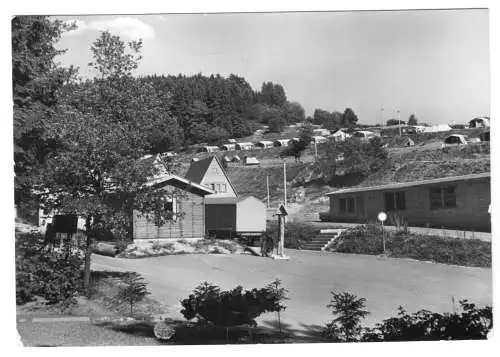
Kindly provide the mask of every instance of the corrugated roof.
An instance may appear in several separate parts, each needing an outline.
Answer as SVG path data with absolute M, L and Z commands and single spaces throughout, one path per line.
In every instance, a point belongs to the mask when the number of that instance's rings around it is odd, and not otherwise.
M 376 186 L 358 187 L 337 190 L 326 194 L 328 196 L 332 196 L 341 194 L 352 193 L 356 193 L 370 191 L 383 190 L 398 189 L 403 188 L 423 185 L 443 183 L 468 180 L 486 178 L 491 177 L 490 172 L 485 173 L 473 174 L 458 176 L 444 177 L 435 179 L 407 182 Z

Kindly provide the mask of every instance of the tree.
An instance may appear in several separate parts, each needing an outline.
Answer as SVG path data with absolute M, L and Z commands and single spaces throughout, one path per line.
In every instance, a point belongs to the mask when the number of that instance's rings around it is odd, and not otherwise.
M 406 123 L 404 121 L 395 119 L 394 118 L 390 118 L 392 119 L 387 120 L 386 125 L 388 126 L 405 125 Z
M 90 279 L 90 260 L 93 237 L 99 229 L 110 230 L 117 239 L 130 239 L 132 232 L 132 212 L 136 210 L 150 218 L 159 226 L 172 218 L 171 213 L 164 209 L 164 194 L 147 185 L 148 180 L 158 171 L 152 164 L 139 159 L 151 150 L 151 144 L 148 140 L 151 132 L 165 120 L 169 120 L 168 112 L 155 100 L 150 101 L 150 92 L 154 88 L 145 85 L 131 76 L 133 69 L 138 67 L 130 61 L 139 58 L 140 43 L 128 44 L 132 54 L 128 56 L 124 45 L 119 38 L 104 31 L 93 45 L 95 62 L 92 64 L 99 74 L 98 78 L 66 87 L 62 103 L 58 107 L 56 113 L 47 124 L 48 134 L 60 143 L 58 150 L 46 160 L 37 186 L 41 192 L 40 198 L 47 208 L 80 215 L 86 218 L 86 246 L 84 276 L 84 283 L 88 294 Z M 174 168 L 171 161 L 163 161 L 166 170 L 172 172 Z
M 292 124 L 304 122 L 305 118 L 305 111 L 304 109 L 299 103 L 295 102 L 289 102 L 285 104 L 284 109 L 284 117 L 287 124 Z
M 121 286 L 117 295 L 118 299 L 119 299 L 128 303 L 130 307 L 130 315 L 133 316 L 133 308 L 135 304 L 143 300 L 144 297 L 150 293 L 147 289 L 147 285 L 144 280 L 139 274 L 135 273 L 131 273 L 125 277 L 124 282 L 124 286 Z
M 336 175 L 337 169 L 341 169 L 346 174 L 356 174 L 362 176 L 366 176 L 383 168 L 387 165 L 389 158 L 388 153 L 383 143 L 380 138 L 374 137 L 367 142 L 353 139 L 342 142 L 330 141 L 326 143 L 324 151 L 321 153 L 320 162 L 323 171 L 331 178 Z
M 283 301 L 289 299 L 287 295 L 288 290 L 282 287 L 282 281 L 278 277 L 265 287 L 274 296 L 277 301 L 277 306 L 276 311 L 278 320 L 278 324 L 280 332 L 282 332 L 280 315 L 281 311 L 286 309 L 286 305 L 283 304 Z
M 283 87 L 279 84 L 274 84 L 271 82 L 266 82 L 262 84 L 260 93 L 258 94 L 259 102 L 265 104 L 272 106 L 276 106 L 281 107 L 286 104 L 287 98 Z
M 343 114 L 342 115 L 342 125 L 343 127 L 354 128 L 358 122 L 358 118 L 354 112 L 351 108 L 346 108 Z
M 64 32 L 73 29 L 60 21 L 50 19 L 46 16 L 17 16 L 12 19 L 12 72 L 13 86 L 14 140 L 15 200 L 16 204 L 32 206 L 29 202 L 32 198 L 31 189 L 33 184 L 32 177 L 44 162 L 47 155 L 55 149 L 57 142 L 47 136 L 45 121 L 53 114 L 54 108 L 58 102 L 58 93 L 61 87 L 77 74 L 74 68 L 65 68 L 58 66 L 54 58 L 66 51 L 56 49 L 55 44 Z
M 410 125 L 414 126 L 418 125 L 418 121 L 415 115 L 413 114 L 411 114 L 408 120 L 408 125 Z
M 324 332 L 324 334 L 336 341 L 345 342 L 350 342 L 359 340 L 362 331 L 361 324 L 361 320 L 365 318 L 370 313 L 364 309 L 366 299 L 356 297 L 358 296 L 348 293 L 350 292 L 338 293 L 331 291 L 332 297 L 330 303 L 326 306 L 332 309 L 332 314 L 336 317 L 327 326 Z

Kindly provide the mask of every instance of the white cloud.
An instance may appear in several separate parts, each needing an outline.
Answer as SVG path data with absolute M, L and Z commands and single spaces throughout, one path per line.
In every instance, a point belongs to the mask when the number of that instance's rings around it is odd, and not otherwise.
M 146 39 L 150 39 L 154 38 L 155 34 L 153 27 L 137 19 L 129 17 L 120 17 L 110 20 L 94 20 L 87 23 L 82 20 L 68 20 L 64 23 L 72 24 L 73 23 L 77 25 L 77 29 L 66 33 L 65 36 L 73 36 L 89 30 L 108 31 L 114 34 L 122 37 L 126 37 L 131 40 Z

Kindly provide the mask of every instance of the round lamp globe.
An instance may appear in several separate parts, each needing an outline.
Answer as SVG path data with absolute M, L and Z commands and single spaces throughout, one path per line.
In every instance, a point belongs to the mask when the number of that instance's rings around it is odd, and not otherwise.
M 387 220 L 387 214 L 384 212 L 380 212 L 377 217 L 379 221 L 383 222 Z

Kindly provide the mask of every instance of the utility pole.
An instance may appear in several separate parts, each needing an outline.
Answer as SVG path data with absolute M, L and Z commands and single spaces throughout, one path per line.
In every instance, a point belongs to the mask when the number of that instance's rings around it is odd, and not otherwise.
M 385 125 L 384 116 L 384 108 L 381 108 L 381 125 L 383 126 Z
M 269 175 L 266 176 L 267 192 L 267 208 L 271 207 L 270 206 L 270 199 L 269 182 Z
M 400 111 L 398 110 L 396 111 L 398 120 L 399 133 L 399 136 L 401 136 L 401 128 L 400 115 Z
M 317 142 L 318 141 L 314 140 L 315 156 L 315 161 L 317 161 L 318 157 L 317 146 Z
M 284 161 L 283 165 L 284 175 L 284 205 L 286 208 L 287 204 L 287 192 L 286 175 L 286 164 Z

